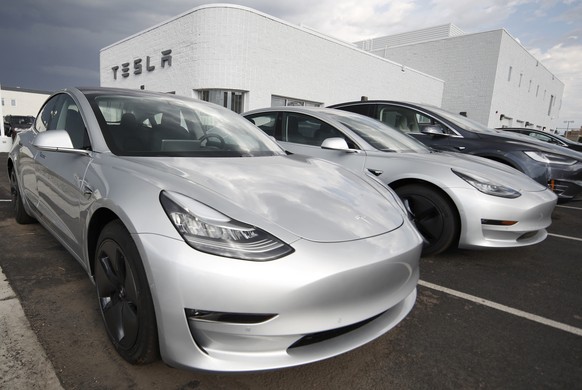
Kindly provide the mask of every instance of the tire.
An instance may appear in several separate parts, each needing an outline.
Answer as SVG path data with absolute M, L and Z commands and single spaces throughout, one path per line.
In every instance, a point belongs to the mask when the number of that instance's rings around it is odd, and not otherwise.
M 19 189 L 15 171 L 13 168 L 10 173 L 10 181 L 11 201 L 14 217 L 17 223 L 22 224 L 29 224 L 37 221 L 27 213 L 24 206 L 21 194 Z
M 437 191 L 425 185 L 413 184 L 408 184 L 395 189 L 395 191 L 400 197 L 411 214 L 415 225 L 417 229 L 425 239 L 422 255 L 427 256 L 440 254 L 451 247 L 458 239 L 460 224 L 457 217 L 457 211 L 450 201 Z
M 99 306 L 108 336 L 118 353 L 127 361 L 132 364 L 146 364 L 157 360 L 159 355 L 159 347 L 155 314 L 150 289 L 142 262 L 136 246 L 131 236 L 120 220 L 114 220 L 104 227 L 99 237 L 95 257 L 95 269 L 94 276 Z

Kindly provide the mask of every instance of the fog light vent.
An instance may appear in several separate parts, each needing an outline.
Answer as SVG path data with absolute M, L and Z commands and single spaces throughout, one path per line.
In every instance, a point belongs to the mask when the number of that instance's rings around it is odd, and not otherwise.
M 485 219 L 481 219 L 481 223 L 485 225 L 505 226 L 510 226 L 514 225 L 519 222 L 518 221 L 498 220 Z
M 538 232 L 539 231 L 531 231 L 523 234 L 516 240 L 518 241 L 525 240 L 535 236 Z
M 277 316 L 277 314 L 267 314 L 245 313 L 217 312 L 194 309 L 184 309 L 188 320 L 211 322 L 216 322 L 238 324 L 257 324 L 265 322 Z

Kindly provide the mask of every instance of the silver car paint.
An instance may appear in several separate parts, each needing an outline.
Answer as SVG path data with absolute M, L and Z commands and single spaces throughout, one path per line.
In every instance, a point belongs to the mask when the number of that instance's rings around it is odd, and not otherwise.
M 273 107 L 250 111 L 242 115 L 279 111 L 296 112 L 310 115 L 330 124 L 354 140 L 362 150 L 329 150 L 320 147 L 280 141 L 282 147 L 291 152 L 326 159 L 356 171 L 370 169 L 383 172 L 379 178 L 387 185 L 403 180 L 413 179 L 434 185 L 445 191 L 457 208 L 461 221 L 461 231 L 459 239 L 459 248 L 473 249 L 484 248 L 518 247 L 539 243 L 547 237 L 546 229 L 551 223 L 551 215 L 558 199 L 551 191 L 520 172 L 508 166 L 488 159 L 457 153 L 404 153 L 384 152 L 377 150 L 356 134 L 337 121 L 333 115 L 358 115 L 326 108 L 282 107 Z M 521 192 L 522 196 L 516 199 L 510 199 L 488 195 L 480 192 L 452 172 L 451 167 L 490 179 Z M 511 226 L 483 225 L 481 219 L 508 220 L 520 221 L 516 224 Z M 522 235 L 528 232 L 537 232 L 532 236 L 522 239 Z
M 20 179 L 19 184 L 27 208 L 72 254 L 91 275 L 91 266 L 87 242 L 92 216 L 103 208 L 115 213 L 132 234 L 144 264 L 155 307 L 162 359 L 169 364 L 182 367 L 224 371 L 269 369 L 306 363 L 343 353 L 378 337 L 400 322 L 413 307 L 416 295 L 421 239 L 392 193 L 360 176 L 332 164 L 314 159 L 283 156 L 223 159 L 119 157 L 108 151 L 95 118 L 81 92 L 71 89 L 70 93 L 78 104 L 95 150 L 81 153 L 35 150 L 36 130 L 23 131 L 9 156 Z M 159 197 L 161 189 L 183 193 L 235 219 L 260 227 L 293 246 L 295 253 L 267 263 L 224 258 L 196 251 L 184 242 L 160 206 Z M 187 308 L 220 311 L 278 314 L 272 321 L 256 325 L 193 323 L 189 325 L 184 312 Z M 307 334 L 350 325 L 378 315 L 376 319 L 354 331 L 327 341 L 288 351 L 289 345 Z

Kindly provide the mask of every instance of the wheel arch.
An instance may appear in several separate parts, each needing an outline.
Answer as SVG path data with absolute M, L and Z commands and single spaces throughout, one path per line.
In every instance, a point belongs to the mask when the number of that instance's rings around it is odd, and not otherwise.
M 90 270 L 90 273 L 93 277 L 95 269 L 95 260 L 94 256 L 97 248 L 97 243 L 101 232 L 108 223 L 114 220 L 121 220 L 121 218 L 113 211 L 107 208 L 99 208 L 92 216 L 87 231 L 87 247 Z
M 7 163 L 8 178 L 10 175 L 12 171 L 14 168 L 14 164 L 11 158 L 8 158 Z
M 456 233 L 455 240 L 458 245 L 461 232 L 463 228 L 463 223 L 458 206 L 451 196 L 445 191 L 441 188 L 433 183 L 425 180 L 414 178 L 406 178 L 397 180 L 389 184 L 390 188 L 396 191 L 400 187 L 413 184 L 420 185 L 427 187 L 443 196 L 443 197 L 452 207 L 454 214 L 455 219 L 458 224 L 459 228 Z

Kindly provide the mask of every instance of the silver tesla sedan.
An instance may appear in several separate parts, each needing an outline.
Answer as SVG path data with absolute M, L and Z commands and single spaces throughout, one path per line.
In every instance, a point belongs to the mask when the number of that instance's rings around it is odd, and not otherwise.
M 132 364 L 148 363 L 160 356 L 168 365 L 217 371 L 241 371 L 277 368 L 307 363 L 340 354 L 379 337 L 400 322 L 414 306 L 422 240 L 397 196 L 376 180 L 319 159 L 287 155 L 275 142 L 239 115 L 216 105 L 171 95 L 124 89 L 66 89 L 51 96 L 41 109 L 32 128 L 20 133 L 7 159 L 15 217 L 20 224 L 38 220 L 78 260 L 95 283 L 98 302 L 108 336 L 120 355 Z
M 394 190 L 401 197 L 412 216 L 418 229 L 425 239 L 423 255 L 436 255 L 451 247 L 470 248 L 519 247 L 538 243 L 545 239 L 557 198 L 551 191 L 515 169 L 483 158 L 455 153 L 433 152 L 418 141 L 376 120 L 348 112 L 326 108 L 286 107 L 274 107 L 247 112 L 244 116 L 277 140 L 289 152 L 324 158 L 356 171 L 368 171 Z

